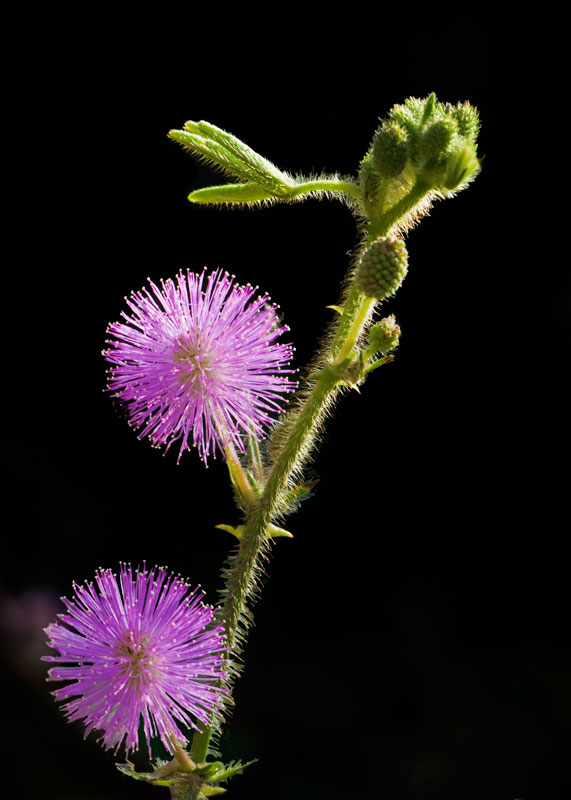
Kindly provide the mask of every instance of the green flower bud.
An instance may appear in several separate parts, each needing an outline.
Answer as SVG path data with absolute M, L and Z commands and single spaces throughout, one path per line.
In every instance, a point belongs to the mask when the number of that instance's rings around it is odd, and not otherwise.
M 402 104 L 394 105 L 389 114 L 390 119 L 395 121 L 402 125 L 408 131 L 415 131 L 421 128 L 426 122 L 432 112 L 434 107 L 431 94 L 431 96 L 425 100 L 410 97 Z
M 369 347 L 375 352 L 384 354 L 393 350 L 398 346 L 401 330 L 397 323 L 394 314 L 382 319 L 373 325 L 369 332 Z
M 377 171 L 383 178 L 390 178 L 398 176 L 403 170 L 406 164 L 407 156 L 407 134 L 404 128 L 396 121 L 384 122 L 373 138 L 372 147 L 373 160 Z
M 450 106 L 449 113 L 455 118 L 458 128 L 458 132 L 461 137 L 466 139 L 473 143 L 476 141 L 480 126 L 478 110 L 472 106 L 467 102 L 461 104 L 459 103 L 455 106 Z
M 389 117 L 393 124 L 398 124 L 406 133 L 406 145 L 408 158 L 415 164 L 424 163 L 426 158 L 421 151 L 423 132 L 429 124 L 440 117 L 440 105 L 437 101 L 434 93 L 424 99 L 409 97 L 404 104 L 396 105 L 392 108 Z
M 360 166 L 359 177 L 360 187 L 366 204 L 373 200 L 377 192 L 380 181 L 380 176 L 375 167 L 372 154 L 368 153 L 363 159 Z
M 447 150 L 456 136 L 457 128 L 455 119 L 445 118 L 432 123 L 422 135 L 418 150 L 420 156 L 424 163 L 431 162 L 434 164 Z
M 451 191 L 463 188 L 476 177 L 480 170 L 480 165 L 476 153 L 475 147 L 471 145 L 467 145 L 449 157 L 446 164 L 446 170 L 442 182 L 442 186 L 446 189 Z
M 358 265 L 355 277 L 355 284 L 357 288 L 368 296 L 381 300 L 395 293 L 400 286 L 406 275 L 408 267 L 408 254 L 403 240 L 391 237 L 380 237 L 364 252 Z

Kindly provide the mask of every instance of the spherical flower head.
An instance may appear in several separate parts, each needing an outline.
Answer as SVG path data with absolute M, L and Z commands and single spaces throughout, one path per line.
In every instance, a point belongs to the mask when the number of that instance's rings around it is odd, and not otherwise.
M 271 414 L 282 410 L 283 395 L 293 390 L 297 384 L 288 377 L 294 370 L 287 368 L 292 356 L 292 345 L 278 343 L 277 338 L 289 328 L 279 325 L 276 308 L 266 295 L 254 298 L 256 288 L 235 285 L 232 277 L 218 270 L 208 275 L 180 271 L 176 280 L 162 281 L 160 287 L 150 281 L 150 288 L 134 293 L 127 302 L 131 313 L 122 313 L 123 321 L 110 325 L 108 332 L 113 336 L 103 356 L 112 364 L 108 386 L 125 408 L 131 424 L 138 429 L 140 438 L 148 435 L 154 445 L 170 447 L 173 442 L 180 441 L 179 459 L 190 443 L 196 446 L 203 460 L 232 445 L 243 451 L 245 433 L 260 438 L 272 420 Z
M 202 593 L 162 568 L 136 570 L 135 576 L 130 566 L 122 565 L 119 578 L 109 569 L 98 570 L 94 583 L 74 584 L 75 598 L 62 598 L 68 612 L 59 616 L 61 620 L 46 627 L 49 645 L 60 654 L 43 658 L 56 664 L 48 673 L 48 680 L 71 682 L 53 692 L 56 699 L 66 701 L 62 709 L 70 721 L 84 720 L 86 735 L 95 729 L 102 731 L 101 740 L 106 749 L 119 749 L 123 743 L 127 752 L 139 748 L 139 728 L 141 719 L 148 750 L 151 756 L 151 738 L 158 736 L 171 754 L 176 740 L 185 743 L 187 739 L 181 727 L 200 729 L 196 721 L 209 724 L 213 713 L 220 707 L 223 690 L 217 685 L 224 676 L 224 634 L 222 625 L 212 625 L 214 610 L 201 602 Z

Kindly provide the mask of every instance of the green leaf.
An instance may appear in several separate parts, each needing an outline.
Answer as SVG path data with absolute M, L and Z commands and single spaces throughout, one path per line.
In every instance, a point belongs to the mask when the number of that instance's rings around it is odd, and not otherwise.
M 212 762 L 207 762 L 203 764 L 197 766 L 196 774 L 208 780 L 210 776 L 220 771 L 224 766 L 223 762 L 219 761 Z
M 123 764 L 116 764 L 116 768 L 123 774 L 136 780 L 148 782 L 154 782 L 159 777 L 153 772 L 150 773 L 146 772 L 137 772 L 131 762 L 127 761 Z
M 292 487 L 284 496 L 284 501 L 290 509 L 290 513 L 298 509 L 301 503 L 312 495 L 314 488 L 320 480 L 316 479 L 301 485 Z
M 227 791 L 225 788 L 218 786 L 210 786 L 205 784 L 201 787 L 200 794 L 205 797 L 208 797 L 221 794 Z
M 422 126 L 426 125 L 433 115 L 435 110 L 436 104 L 436 96 L 434 92 L 429 95 L 430 96 L 426 99 L 420 125 Z
M 246 183 L 244 184 L 231 184 L 207 187 L 193 191 L 188 196 L 188 200 L 193 203 L 210 204 L 232 203 L 233 204 L 251 204 L 273 199 L 274 195 L 268 190 L 253 183 Z
M 256 177 L 254 181 L 273 190 L 274 194 L 284 193 L 288 194 L 291 183 L 291 179 L 271 162 L 259 154 L 235 136 L 205 121 L 200 121 L 196 124 L 202 135 L 219 144 L 231 152 L 246 170 L 251 170 Z
M 218 529 L 223 530 L 235 536 L 240 541 L 242 538 L 246 529 L 246 525 L 239 525 L 236 527 L 225 524 L 219 524 L 215 526 Z M 293 534 L 282 528 L 272 524 L 270 524 L 267 529 L 267 536 L 270 538 L 282 537 L 293 538 Z
M 253 183 L 269 192 L 271 196 L 280 197 L 289 196 L 293 183 L 291 178 L 281 171 L 273 164 L 236 137 L 229 133 L 205 121 L 194 122 L 190 121 L 185 123 L 184 130 L 170 130 L 169 137 L 234 176 L 248 183 Z
M 285 537 L 289 538 L 293 538 L 293 534 L 286 530 L 273 524 L 270 524 L 267 529 L 267 534 L 269 538 Z
M 363 372 L 363 376 L 368 375 L 372 371 L 384 365 L 392 362 L 395 358 L 394 354 L 388 354 L 374 361 L 365 367 Z
M 245 763 L 237 762 L 232 762 L 218 772 L 209 777 L 209 782 L 219 782 L 227 780 L 242 772 L 249 766 L 257 762 L 258 758 Z
M 225 524 L 219 524 L 214 527 L 216 528 L 232 534 L 239 540 L 242 538 L 245 527 L 244 525 L 240 525 L 237 527 Z

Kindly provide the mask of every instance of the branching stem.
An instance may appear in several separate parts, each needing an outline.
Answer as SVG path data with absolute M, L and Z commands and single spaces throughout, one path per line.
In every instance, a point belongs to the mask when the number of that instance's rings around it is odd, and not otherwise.
M 283 501 L 292 475 L 301 470 L 312 450 L 320 419 L 338 390 L 339 378 L 335 372 L 354 352 L 373 312 L 376 302 L 373 298 L 367 297 L 353 285 L 349 289 L 342 307 L 342 313 L 336 321 L 329 350 L 323 357 L 323 363 L 331 368 L 316 371 L 313 385 L 301 404 L 288 413 L 284 420 L 284 428 L 287 432 L 274 458 L 262 493 L 258 498 L 254 498 L 236 453 L 228 451 L 230 473 L 235 484 L 251 498 L 248 508 L 244 534 L 227 576 L 222 612 L 229 655 L 229 685 L 237 671 L 233 661 L 237 655 L 237 638 L 248 600 L 254 591 L 258 561 L 268 540 L 267 529 L 282 512 L 284 505 Z M 367 241 L 387 233 L 401 218 L 412 210 L 428 193 L 429 187 L 420 179 L 407 195 L 379 219 L 368 226 Z M 213 730 L 213 725 L 194 736 L 190 756 L 199 763 L 206 760 Z M 298 187 L 304 191 L 327 188 L 331 181 L 316 181 Z
M 430 201 L 465 187 L 477 175 L 480 167 L 476 154 L 476 139 L 479 126 L 477 110 L 466 104 L 438 104 L 434 94 L 422 101 L 412 98 L 392 109 L 388 123 L 377 131 L 355 182 L 334 177 L 295 182 L 230 134 L 203 122 L 185 124 L 185 131 L 171 131 L 171 136 L 243 182 L 194 191 L 189 197 L 193 202 L 240 203 L 246 205 L 273 199 L 286 201 L 315 193 L 344 195 L 363 222 L 363 251 L 377 238 L 400 232 L 429 208 Z M 364 375 L 392 359 L 390 353 L 368 363 L 378 352 L 374 342 L 364 347 L 361 339 L 369 324 L 377 301 L 365 295 L 351 281 L 339 312 L 317 364 L 271 443 L 271 461 L 266 471 L 254 443 L 250 442 L 250 465 L 246 470 L 234 450 L 227 449 L 227 460 L 233 485 L 246 517 L 240 527 L 239 545 L 228 566 L 221 615 L 224 623 L 228 653 L 225 687 L 230 690 L 238 671 L 239 654 L 249 619 L 249 604 L 255 595 L 261 560 L 266 555 L 273 524 L 292 510 L 287 497 L 302 487 L 294 485 L 313 450 L 322 418 L 343 386 L 355 386 Z M 218 722 L 214 719 L 209 727 L 194 736 L 189 757 L 199 764 L 207 760 L 210 740 Z M 409 186 L 414 181 L 408 193 L 401 197 L 404 185 Z M 385 201 L 394 196 L 394 203 L 386 209 Z

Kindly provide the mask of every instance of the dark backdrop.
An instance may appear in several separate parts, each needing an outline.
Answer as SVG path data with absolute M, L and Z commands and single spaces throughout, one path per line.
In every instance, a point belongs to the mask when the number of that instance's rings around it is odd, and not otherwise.
M 566 18 L 537 17 L 499 25 L 494 18 L 400 14 L 385 21 L 328 12 L 318 20 L 299 14 L 261 26 L 247 8 L 218 27 L 215 8 L 209 18 L 152 20 L 147 17 L 7 20 L 3 30 L 7 234 L 4 277 L 4 459 L 10 480 L 0 596 L 5 644 L 2 668 L 3 772 L 15 798 L 144 798 L 167 794 L 116 774 L 111 756 L 63 720 L 45 686 L 43 626 L 59 611 L 57 598 L 101 566 L 116 566 L 120 560 L 165 564 L 203 586 L 212 603 L 220 586 L 219 569 L 233 542 L 213 525 L 238 521 L 221 461 L 206 469 L 194 454 L 164 456 L 136 438 L 105 396 L 105 325 L 119 318 L 124 296 L 146 282 L 173 276 L 179 268 L 224 267 L 241 281 L 257 284 L 281 305 L 302 368 L 327 322 L 356 239 L 353 218 L 340 203 L 315 201 L 251 211 L 193 207 L 185 199 L 190 190 L 218 179 L 165 136 L 188 119 L 205 119 L 231 131 L 287 171 L 355 173 L 380 117 L 395 103 L 435 91 L 442 101 L 469 100 L 481 109 L 484 170 L 473 185 L 451 202 L 439 203 L 409 238 L 410 276 L 386 310 L 395 313 L 404 333 L 395 361 L 342 400 L 328 425 L 310 476 L 320 478 L 315 494 L 288 523 L 296 538 L 276 543 L 247 651 L 247 668 L 236 690 L 237 709 L 222 745 L 225 758 L 261 759 L 229 787 L 234 798 L 384 797 L 393 800 L 557 800 L 566 794 L 571 716 L 567 536 L 563 521 L 563 405 L 556 383 L 568 363 L 557 343 L 569 307 L 551 230 L 540 223 L 558 158 L 542 122 L 542 103 L 555 100 L 554 37 Z

